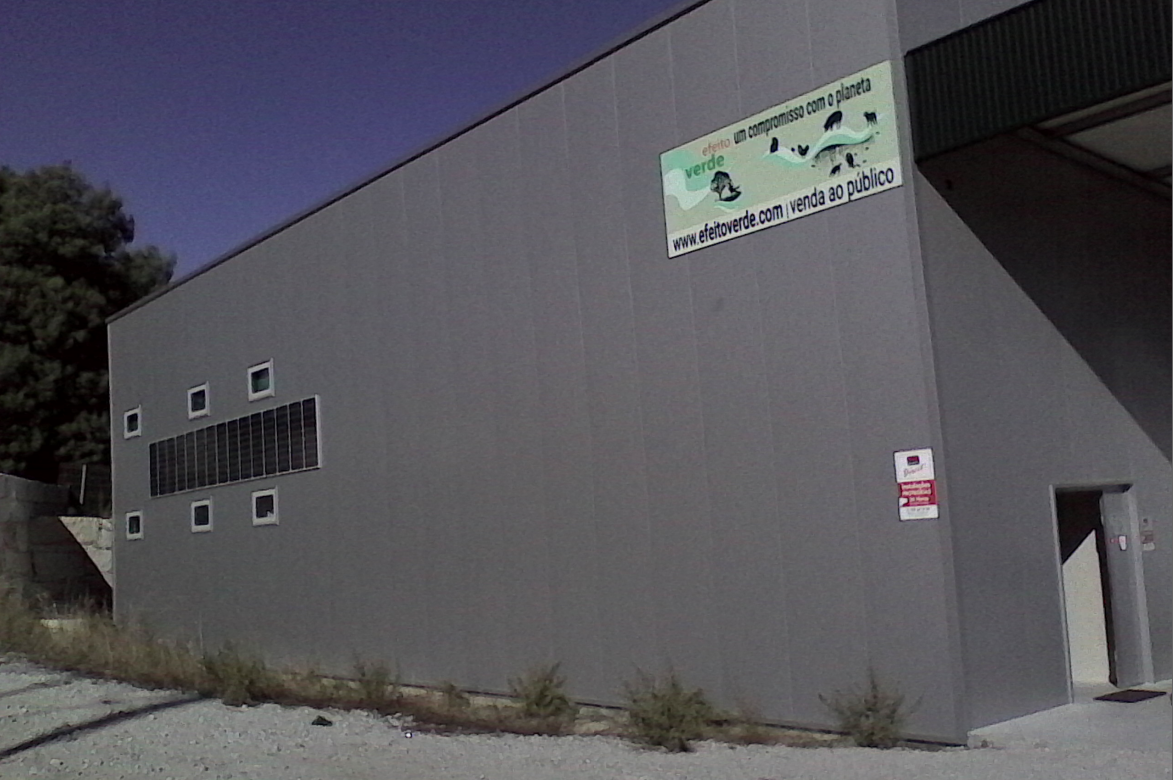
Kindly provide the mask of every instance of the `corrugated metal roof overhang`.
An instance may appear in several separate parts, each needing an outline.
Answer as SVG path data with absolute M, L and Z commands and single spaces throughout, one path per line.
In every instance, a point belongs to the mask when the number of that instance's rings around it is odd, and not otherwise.
M 915 157 L 920 160 L 1099 102 L 1165 82 L 1171 79 L 1171 5 L 1169 0 L 1036 0 L 908 52 L 906 62 Z

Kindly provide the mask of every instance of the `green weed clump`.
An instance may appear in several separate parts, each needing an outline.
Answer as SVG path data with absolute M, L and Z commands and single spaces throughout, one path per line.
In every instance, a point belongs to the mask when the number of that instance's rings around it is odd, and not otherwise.
M 354 677 L 358 692 L 358 707 L 386 714 L 392 714 L 401 702 L 399 674 L 392 675 L 389 667 L 383 662 L 368 663 L 357 659 L 354 665 Z
M 255 704 L 263 702 L 284 702 L 291 699 L 289 687 L 284 679 L 269 668 L 259 656 L 242 652 L 230 643 L 213 653 L 204 654 L 201 662 L 206 676 L 206 683 L 200 689 L 201 693 L 222 699 L 225 704 L 238 706 Z
M 700 689 L 685 689 L 675 672 L 671 671 L 660 679 L 640 672 L 636 681 L 625 685 L 624 690 L 630 724 L 635 740 L 652 747 L 661 747 L 673 752 L 686 752 L 691 750 L 690 742 L 703 737 L 706 729 L 719 715 Z
M 839 729 L 849 736 L 860 747 L 894 748 L 902 739 L 907 718 L 915 707 L 906 707 L 905 695 L 881 684 L 874 669 L 869 669 L 867 683 L 862 690 L 838 691 L 828 697 L 820 695 L 820 699 L 837 718 Z
M 471 702 L 467 693 L 450 681 L 446 681 L 440 686 L 439 691 L 444 709 L 451 713 L 463 712 L 469 709 Z
M 573 717 L 576 711 L 565 691 L 566 678 L 557 672 L 561 664 L 556 663 L 532 669 L 523 676 L 510 681 L 511 694 L 520 701 L 522 715 L 530 718 L 553 719 Z
M 519 701 L 519 714 L 522 719 L 530 721 L 533 727 L 550 734 L 564 733 L 574 722 L 577 710 L 565 692 L 566 678 L 557 672 L 561 664 L 555 663 L 547 666 L 535 667 L 519 678 L 510 680 L 511 695 Z

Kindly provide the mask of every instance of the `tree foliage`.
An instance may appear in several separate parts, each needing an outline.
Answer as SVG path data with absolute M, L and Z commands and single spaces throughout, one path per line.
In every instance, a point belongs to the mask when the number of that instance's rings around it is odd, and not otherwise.
M 0 166 L 0 472 L 55 482 L 58 463 L 100 463 L 108 459 L 109 443 L 106 318 L 170 281 L 175 261 L 152 246 L 131 249 L 135 224 L 118 197 L 107 188 L 96 188 L 68 166 L 50 166 L 22 173 Z

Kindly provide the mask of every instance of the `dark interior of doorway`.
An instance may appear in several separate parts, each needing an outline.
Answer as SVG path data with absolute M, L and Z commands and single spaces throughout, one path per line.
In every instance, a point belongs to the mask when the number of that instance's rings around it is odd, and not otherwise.
M 1096 490 L 1056 491 L 1056 517 L 1061 560 L 1064 564 L 1090 534 L 1094 534 L 1099 567 L 1109 671 L 1109 683 L 1117 686 L 1116 659 L 1109 573 L 1107 563 L 1107 546 L 1101 512 L 1102 491 Z

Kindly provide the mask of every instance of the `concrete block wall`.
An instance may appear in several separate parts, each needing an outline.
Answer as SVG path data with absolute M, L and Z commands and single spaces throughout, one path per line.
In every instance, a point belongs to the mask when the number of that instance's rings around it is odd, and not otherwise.
M 102 545 L 108 562 L 111 534 L 108 523 L 104 533 L 98 520 L 70 518 L 71 524 L 85 530 L 83 535 L 95 550 L 95 559 L 91 556 L 63 521 L 61 515 L 68 503 L 68 488 L 36 482 L 11 475 L 0 475 L 0 577 L 15 583 L 25 596 L 47 598 L 54 601 L 67 601 L 86 598 L 104 601 L 109 598 L 109 585 L 95 560 L 102 560 Z
M 30 523 L 33 518 L 43 515 L 58 515 L 65 508 L 68 498 L 67 488 L 33 481 L 0 473 L 0 576 L 25 586 L 32 582 L 33 573 L 31 552 Z

